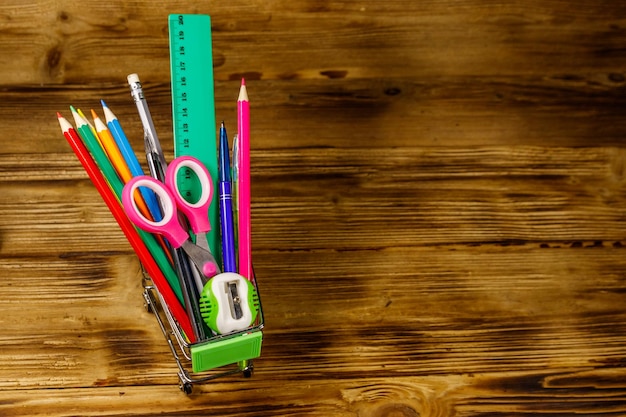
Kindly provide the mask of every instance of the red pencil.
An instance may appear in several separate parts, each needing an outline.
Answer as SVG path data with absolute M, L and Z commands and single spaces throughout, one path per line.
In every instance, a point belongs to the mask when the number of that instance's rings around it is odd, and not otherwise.
M 108 185 L 106 181 L 86 147 L 73 127 L 61 114 L 57 112 L 58 120 L 64 135 L 93 183 L 121 228 L 159 292 L 163 297 L 170 311 L 188 338 L 193 339 L 194 335 L 189 319 L 186 312 L 173 291 L 136 230 L 126 215 L 116 197 Z

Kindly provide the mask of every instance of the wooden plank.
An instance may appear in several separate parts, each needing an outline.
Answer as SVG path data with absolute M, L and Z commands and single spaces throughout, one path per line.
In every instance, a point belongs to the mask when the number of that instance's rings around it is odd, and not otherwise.
M 353 148 L 357 147 L 382 148 L 425 146 L 461 147 L 474 146 L 620 146 L 626 126 L 619 109 L 624 107 L 623 81 L 613 82 L 604 74 L 600 76 L 584 76 L 579 80 L 565 80 L 555 77 L 545 79 L 512 77 L 492 78 L 486 82 L 477 77 L 416 79 L 317 80 L 295 83 L 291 81 L 251 81 L 249 86 L 253 112 L 252 123 L 254 131 L 253 152 L 266 149 L 325 147 Z M 87 111 L 93 108 L 101 114 L 99 99 L 104 99 L 118 116 L 136 153 L 143 151 L 143 130 L 123 75 L 100 87 L 86 88 L 78 86 L 64 88 L 36 87 L 11 88 L 1 93 L 0 122 L 4 124 L 7 138 L 21 138 L 6 142 L 3 153 L 29 153 L 36 149 L 40 153 L 65 153 L 69 150 L 56 121 L 57 110 L 69 118 L 69 104 Z M 170 89 L 168 83 L 157 83 L 149 79 L 145 83 L 145 90 L 159 136 L 168 158 L 173 156 Z M 235 101 L 238 84 L 234 81 L 216 83 L 217 119 L 225 120 L 232 137 L 236 129 Z
M 266 382 L 253 380 L 236 383 L 215 383 L 208 387 L 198 387 L 197 392 L 187 399 L 181 394 L 172 393 L 170 386 L 90 388 L 52 390 L 42 397 L 32 390 L 0 391 L 0 409 L 5 416 L 61 416 L 75 413 L 86 416 L 111 415 L 142 416 L 157 415 L 178 416 L 182 407 L 189 413 L 216 413 L 222 416 L 326 415 L 331 417 L 360 415 L 370 417 L 432 415 L 430 416 L 511 415 L 595 414 L 616 415 L 625 413 L 624 397 L 618 390 L 623 387 L 623 371 L 591 373 L 574 369 L 564 369 L 553 372 L 529 371 L 518 373 L 463 376 L 411 378 L 397 378 L 392 381 L 381 378 L 352 378 L 329 381 L 298 379 L 278 379 Z M 590 393 L 584 385 L 589 377 L 603 378 L 606 382 Z M 159 398 L 151 403 L 145 398 Z
M 338 3 L 300 2 L 289 6 L 276 2 L 255 7 L 243 1 L 234 1 L 227 4 L 205 7 L 190 4 L 188 11 L 207 12 L 214 17 L 216 80 L 236 79 L 243 74 L 264 79 L 324 78 L 348 75 L 354 78 L 391 77 L 414 77 L 418 74 L 429 75 L 544 74 L 545 67 L 554 74 L 593 73 L 599 70 L 621 74 L 624 66 L 622 17 L 626 11 L 620 2 L 579 1 L 576 7 L 561 1 L 500 2 L 486 5 L 476 0 L 458 3 L 387 1 L 382 5 Z M 2 7 L 2 22 L 3 41 L 0 50 L 3 83 L 8 85 L 50 83 L 104 83 L 135 71 L 147 79 L 156 79 L 162 82 L 167 79 L 167 14 L 180 12 L 180 5 L 161 3 L 156 14 L 152 2 L 137 2 L 130 6 L 119 0 L 86 10 L 80 2 L 68 1 L 60 5 L 44 3 L 23 7 L 21 2 L 11 0 Z
M 399 148 L 387 150 L 384 154 L 374 149 L 314 149 L 286 151 L 256 151 L 253 156 L 253 242 L 255 250 L 345 250 L 442 245 L 498 243 L 502 244 L 527 243 L 554 246 L 621 245 L 624 238 L 621 228 L 623 218 L 621 184 L 624 173 L 624 154 L 620 148 L 557 148 L 521 147 L 513 148 Z M 5 252 L 16 256 L 64 252 L 100 252 L 105 242 L 107 250 L 128 252 L 130 247 L 89 180 L 72 181 L 85 175 L 72 155 L 24 156 L 14 160 L 12 156 L 2 157 L 0 161 L 6 169 L 1 177 L 4 199 L 0 204 L 5 222 Z M 47 170 L 47 160 L 52 167 L 62 165 L 68 167 L 61 170 Z M 46 175 L 53 183 L 42 180 Z M 95 233 L 99 240 L 89 239 Z
M 87 6 L 75 0 L 27 3 L 7 0 L 0 5 L 0 289 L 0 415 L 8 416 L 128 415 L 132 416 L 219 415 L 423 416 L 624 415 L 626 411 L 624 276 L 624 169 L 625 4 L 612 1 L 419 1 L 362 2 L 306 0 L 295 1 L 165 2 L 112 0 Z M 87 112 L 104 98 L 119 117 L 138 155 L 143 151 L 142 128 L 126 84 L 126 74 L 139 72 L 167 158 L 172 157 L 167 13 L 211 13 L 213 20 L 217 118 L 226 120 L 231 139 L 235 131 L 235 101 L 241 77 L 247 78 L 253 114 L 253 247 L 266 322 L 263 349 L 251 380 L 234 375 L 197 387 L 189 398 L 178 390 L 177 366 L 153 315 L 145 311 L 139 262 L 62 136 L 54 114 L 72 104 Z
M 495 373 L 505 368 L 509 371 L 539 371 L 570 368 L 606 370 L 619 365 L 623 352 L 623 335 L 626 330 L 622 283 L 626 267 L 622 249 L 532 248 L 520 246 L 490 247 L 391 249 L 383 251 L 259 253 L 256 262 L 267 325 L 262 358 L 256 362 L 265 378 L 279 378 L 287 372 L 304 379 L 416 376 Z M 12 376 L 4 381 L 4 387 L 36 388 L 41 385 L 57 387 L 175 384 L 174 362 L 154 319 L 143 308 L 138 264 L 132 255 L 108 255 L 43 258 L 38 262 L 19 258 L 3 264 L 2 324 L 6 334 L 1 343 L 6 360 L 0 363 L 0 371 Z M 45 326 L 33 334 L 32 322 L 44 322 Z M 26 311 L 20 300 L 29 300 Z

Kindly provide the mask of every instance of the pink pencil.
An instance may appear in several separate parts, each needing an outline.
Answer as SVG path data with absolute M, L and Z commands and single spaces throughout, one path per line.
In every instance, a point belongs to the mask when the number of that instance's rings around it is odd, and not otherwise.
M 239 273 L 252 282 L 254 278 L 252 266 L 251 223 L 251 198 L 250 175 L 250 126 L 249 103 L 245 81 L 242 77 L 241 85 L 237 105 L 238 127 L 238 155 L 236 156 L 238 160 L 238 196 L 237 200 L 238 208 L 238 249 Z

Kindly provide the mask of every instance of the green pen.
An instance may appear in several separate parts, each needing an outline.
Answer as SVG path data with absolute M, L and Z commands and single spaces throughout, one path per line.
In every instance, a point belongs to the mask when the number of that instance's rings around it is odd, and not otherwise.
M 121 197 L 123 188 L 123 184 L 121 180 L 98 142 L 87 122 L 78 112 L 73 106 L 69 106 L 76 124 L 76 129 L 79 135 L 92 155 L 96 163 L 119 201 L 121 201 Z M 153 235 L 137 228 L 138 233 L 165 277 L 182 305 L 184 305 L 184 301 L 182 292 L 178 278 L 167 257 Z

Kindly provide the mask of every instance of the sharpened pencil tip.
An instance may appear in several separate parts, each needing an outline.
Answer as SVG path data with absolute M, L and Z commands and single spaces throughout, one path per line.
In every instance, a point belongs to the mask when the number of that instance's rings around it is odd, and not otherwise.
M 242 84 L 240 87 L 239 95 L 238 97 L 238 101 L 248 101 L 249 99 L 248 100 L 247 88 L 245 84 Z
M 223 120 L 221 122 L 221 128 L 224 128 L 225 126 L 225 124 Z
M 95 109 L 91 109 L 91 113 L 92 117 L 94 120 L 99 118 L 97 114 L 94 110 Z
M 86 120 L 81 116 L 74 106 L 70 105 L 70 109 L 75 122 L 76 126 L 80 127 L 81 126 L 87 124 Z
M 70 122 L 63 117 L 60 112 L 57 112 L 58 121 L 62 131 L 65 135 L 65 131 L 66 132 L 73 128 Z
M 241 84 L 243 86 L 245 86 L 245 78 L 242 77 Z
M 102 107 L 108 107 L 103 99 L 100 100 Z

